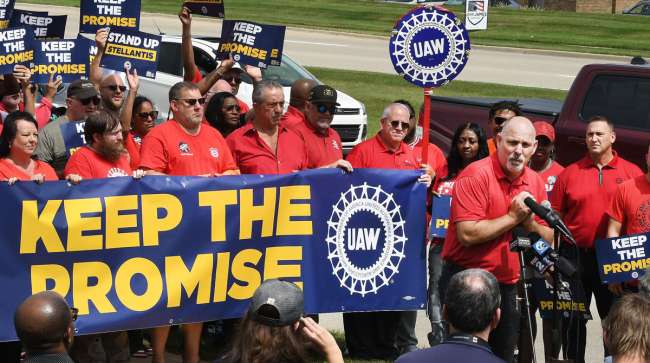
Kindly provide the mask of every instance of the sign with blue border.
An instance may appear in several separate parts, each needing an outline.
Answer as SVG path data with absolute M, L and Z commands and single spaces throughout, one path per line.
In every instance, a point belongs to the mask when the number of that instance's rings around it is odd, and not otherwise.
M 116 29 L 139 30 L 141 6 L 141 0 L 81 0 L 80 7 L 80 12 L 79 33 L 95 33 L 98 29 L 107 27 Z
M 286 26 L 282 26 L 268 25 L 239 20 L 223 20 L 221 41 L 216 55 L 218 59 L 226 59 L 231 56 L 237 62 L 261 68 L 266 68 L 270 65 L 279 66 L 281 63 Z
M 199 0 L 195 1 L 184 1 L 183 6 L 188 8 L 192 14 L 202 15 L 210 17 L 223 18 L 225 17 L 224 4 L 224 0 Z
M 9 27 L 9 23 L 12 15 L 13 9 L 14 11 L 15 0 L 0 0 L 0 29 L 5 29 Z
M 595 242 L 600 278 L 603 283 L 608 283 L 623 282 L 638 279 L 650 265 L 650 244 L 648 240 L 650 236 L 650 232 L 648 233 L 631 235 L 599 240 Z
M 104 54 L 101 61 L 101 66 L 110 69 L 123 72 L 125 68 L 130 70 L 135 69 L 140 77 L 155 78 L 157 69 L 158 59 L 158 51 L 161 41 L 162 36 L 136 31 L 111 31 L 108 36 L 106 47 Z
M 438 197 L 434 197 L 432 201 L 430 236 L 434 238 L 445 238 L 446 236 L 449 224 L 451 201 L 451 195 L 443 195 Z
M 67 19 L 67 15 L 50 15 L 46 12 L 37 12 L 15 9 L 11 17 L 10 27 L 15 27 L 24 26 L 33 29 L 35 38 L 42 39 L 61 39 L 65 37 L 65 30 Z
M 33 38 L 33 30 L 23 27 L 0 30 L 0 74 L 4 74 L 13 73 L 14 66 L 19 64 L 27 66 L 34 61 Z
M 65 40 L 49 40 L 35 41 L 35 63 L 30 65 L 32 72 L 33 81 L 40 84 L 47 83 L 51 74 L 55 74 L 57 78 L 61 79 L 63 83 L 69 83 L 82 77 L 86 77 L 88 72 L 88 51 L 89 53 L 88 43 L 77 39 L 69 39 Z

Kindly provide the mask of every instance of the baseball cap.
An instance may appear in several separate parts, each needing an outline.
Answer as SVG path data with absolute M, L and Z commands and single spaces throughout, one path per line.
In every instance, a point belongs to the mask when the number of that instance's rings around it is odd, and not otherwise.
M 536 136 L 545 136 L 552 142 L 554 142 L 555 138 L 555 132 L 553 126 L 547 122 L 543 121 L 535 121 L 533 124 L 534 127 L 536 132 Z
M 255 292 L 253 296 L 249 310 L 253 320 L 265 325 L 279 327 L 291 325 L 302 317 L 304 310 L 304 303 L 302 290 L 295 284 L 287 281 L 283 281 L 275 279 L 271 279 L 263 282 Z
M 87 99 L 93 97 L 100 95 L 99 94 L 95 86 L 91 81 L 84 79 L 79 79 L 74 81 L 68 86 L 67 93 L 67 97 L 75 97 L 78 99 Z
M 313 103 L 332 104 L 339 106 L 339 103 L 337 103 L 337 91 L 333 88 L 329 86 L 325 85 L 318 85 L 313 87 L 309 94 L 309 101 Z
M 12 95 L 16 94 L 20 92 L 20 86 L 18 80 L 11 74 L 5 74 L 3 80 L 0 80 L 0 98 L 8 95 Z

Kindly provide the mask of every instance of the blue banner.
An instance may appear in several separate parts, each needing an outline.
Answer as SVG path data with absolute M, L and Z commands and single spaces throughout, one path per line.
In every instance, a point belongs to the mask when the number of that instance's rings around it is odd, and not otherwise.
M 34 37 L 42 39 L 63 39 L 65 36 L 65 30 L 67 19 L 67 15 L 50 15 L 46 12 L 37 12 L 15 9 L 11 18 L 10 27 L 14 27 L 25 26 L 34 30 Z
M 34 61 L 33 40 L 33 32 L 24 27 L 20 27 L 0 30 L 0 74 L 5 74 L 12 73 L 15 65 L 21 64 L 29 67 L 29 63 Z
M 69 156 L 73 154 L 81 147 L 85 145 L 86 143 L 84 135 L 84 128 L 85 122 L 68 122 L 60 125 L 60 129 L 66 150 L 67 155 Z
M 15 0 L 2 0 L 0 3 L 0 29 L 5 29 L 9 27 L 9 23 L 12 15 L 13 9 L 14 11 Z
M 430 237 L 441 238 L 445 238 L 446 236 L 449 224 L 451 201 L 451 196 L 447 195 L 443 195 L 438 197 L 434 197 L 432 201 L 431 221 L 430 232 Z
M 281 63 L 286 26 L 267 25 L 238 20 L 224 20 L 222 27 L 221 41 L 216 55 L 218 59 L 226 59 L 231 56 L 237 62 L 250 65 L 261 68 L 265 68 L 269 65 L 279 66 Z
M 595 241 L 600 278 L 603 283 L 609 283 L 630 281 L 639 278 L 650 265 L 650 245 L 647 241 L 650 236 L 650 233 L 645 233 L 600 240 Z
M 161 41 L 162 36 L 135 31 L 121 31 L 117 32 L 111 31 L 108 36 L 105 53 L 101 60 L 101 67 L 123 72 L 125 68 L 130 69 L 137 69 L 137 72 L 140 77 L 155 78 L 157 69 L 158 57 L 158 51 Z
M 32 80 L 36 83 L 44 84 L 49 81 L 50 74 L 54 74 L 65 83 L 69 83 L 82 77 L 86 77 L 88 72 L 89 64 L 88 56 L 89 52 L 88 43 L 86 42 L 74 39 L 68 39 L 66 40 L 51 40 L 35 41 L 35 61 L 31 68 L 33 76 Z
M 200 0 L 196 1 L 184 1 L 183 6 L 188 8 L 191 13 L 206 16 L 220 18 L 224 18 L 225 16 L 224 5 L 223 0 Z
M 532 288 L 532 293 L 530 298 L 534 301 L 532 304 L 537 304 L 542 319 L 553 319 L 556 312 L 560 314 L 559 317 L 568 318 L 572 315 L 577 314 L 586 320 L 591 320 L 592 316 L 588 308 L 584 291 L 579 281 L 575 280 L 561 281 L 559 287 L 559 291 L 556 297 L 554 293 L 554 287 L 550 282 L 543 278 L 531 278 Z
M 79 33 L 96 33 L 97 29 L 108 27 L 112 29 L 129 30 L 137 31 L 139 28 L 141 5 L 141 0 L 81 0 L 80 7 L 80 16 Z
M 0 296 L 1 321 L 10 321 L 18 304 L 30 294 L 48 289 L 58 292 L 80 312 L 76 325 L 80 334 L 136 329 L 170 324 L 231 318 L 243 315 L 255 290 L 264 279 L 280 278 L 296 282 L 304 289 L 306 313 L 326 312 L 423 309 L 426 302 L 426 276 L 424 255 L 425 187 L 416 181 L 420 172 L 359 169 L 349 175 L 334 169 L 321 169 L 279 176 L 248 175 L 216 178 L 186 177 L 144 177 L 141 181 L 126 177 L 83 181 L 75 187 L 63 182 L 0 184 L 0 197 L 4 203 L 0 213 L 0 286 L 11 292 Z M 1 324 L 0 341 L 15 339 L 12 324 Z

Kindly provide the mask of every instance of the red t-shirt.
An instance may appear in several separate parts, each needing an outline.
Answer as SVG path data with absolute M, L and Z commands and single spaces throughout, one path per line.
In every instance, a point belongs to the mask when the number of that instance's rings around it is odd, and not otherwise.
M 429 143 L 427 154 L 428 154 L 428 164 L 432 167 L 436 174 L 436 178 L 440 178 L 446 173 L 447 161 L 445 156 L 441 149 L 436 145 L 432 143 Z M 420 140 L 416 145 L 410 146 L 419 164 L 423 164 L 423 140 Z
M 621 235 L 626 235 L 650 232 L 650 183 L 645 174 L 620 184 L 616 190 L 610 207 L 607 213 L 611 218 L 621 223 L 622 225 Z
M 71 156 L 67 163 L 64 171 L 64 175 L 76 174 L 80 176 L 84 179 L 90 179 L 105 178 L 125 176 L 130 176 L 132 172 L 131 167 L 129 163 L 129 159 L 126 154 L 122 154 L 120 158 L 115 162 L 111 162 L 103 158 L 98 153 L 86 146 L 80 148 L 75 152 Z
M 141 142 L 141 138 L 136 136 L 131 132 L 129 132 L 124 140 L 124 145 L 129 155 L 131 169 L 136 170 L 140 164 L 140 156 Z
M 619 157 L 614 152 L 614 158 L 600 171 L 588 155 L 582 159 L 570 165 L 559 175 L 550 199 L 553 208 L 561 214 L 566 225 L 572 233 L 574 238 L 579 246 L 585 248 L 593 248 L 595 239 L 605 239 L 608 221 L 606 212 L 611 204 L 611 200 L 619 184 L 643 174 L 639 167 Z
M 229 170 L 236 170 L 237 166 L 233 160 L 230 150 L 221 134 L 209 125 L 201 124 L 197 135 L 190 135 L 174 120 L 169 120 L 152 128 L 142 142 L 140 167 L 171 175 L 182 176 L 194 176 L 210 174 L 221 174 Z
M 289 105 L 287 111 L 283 115 L 281 119 L 281 124 L 289 128 L 294 128 L 297 126 L 303 125 L 307 121 L 304 115 L 300 110 L 293 106 Z
M 0 179 L 7 180 L 10 178 L 15 177 L 19 180 L 26 181 L 31 180 L 32 175 L 27 174 L 24 170 L 17 167 L 12 161 L 7 158 L 2 158 L 0 161 Z M 33 174 L 43 174 L 46 181 L 54 181 L 59 180 L 53 168 L 47 163 L 37 160 L 33 160 L 36 164 L 33 171 Z
M 190 81 L 195 84 L 199 82 L 204 78 L 197 67 L 196 66 L 193 77 L 194 78 Z M 250 107 L 243 101 L 236 97 L 239 106 L 242 114 L 243 114 L 247 113 L 250 109 Z
M 538 173 L 544 182 L 545 184 L 545 190 L 549 195 L 553 189 L 559 175 L 565 168 L 555 161 L 552 161 L 550 168 L 543 172 Z
M 543 182 L 537 173 L 527 167 L 517 179 L 510 181 L 506 176 L 495 154 L 491 156 L 472 163 L 461 172 L 453 185 L 450 222 L 442 252 L 442 258 L 465 268 L 481 268 L 493 273 L 499 282 L 506 284 L 513 284 L 519 279 L 520 265 L 517 253 L 509 251 L 509 243 L 512 238 L 510 231 L 491 241 L 468 247 L 463 247 L 457 239 L 456 223 L 464 221 L 476 221 L 496 219 L 508 213 L 509 207 L 513 198 L 522 191 L 527 191 L 537 200 L 546 200 L 546 194 Z M 541 220 L 536 218 L 537 223 L 544 224 Z
M 327 128 L 327 135 L 323 135 L 315 130 L 309 122 L 305 120 L 301 123 L 293 126 L 292 130 L 298 134 L 303 140 L 305 145 L 308 161 L 307 168 L 311 169 L 330 164 L 343 158 L 341 140 L 339 134 L 332 128 Z M 285 124 L 286 127 L 291 127 Z
M 265 141 L 261 139 L 257 131 L 250 122 L 231 133 L 226 140 L 232 152 L 232 155 L 242 174 L 285 174 L 300 170 L 306 169 L 308 163 L 305 145 L 303 141 L 299 135 L 280 124 L 278 132 L 277 149 L 277 153 L 273 152 Z
M 408 145 L 402 142 L 399 148 L 396 152 L 389 150 L 382 141 L 379 134 L 355 146 L 346 159 L 351 163 L 354 168 L 375 168 L 412 170 L 419 169 L 419 165 L 417 159 Z

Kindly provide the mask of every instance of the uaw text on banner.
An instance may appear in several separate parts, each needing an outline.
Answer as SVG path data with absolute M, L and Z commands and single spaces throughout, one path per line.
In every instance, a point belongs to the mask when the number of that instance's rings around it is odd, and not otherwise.
M 296 282 L 305 290 L 305 308 L 309 313 L 340 311 L 400 310 L 423 308 L 425 303 L 424 222 L 424 186 L 416 181 L 420 172 L 361 169 L 349 174 L 328 168 L 278 176 L 251 175 L 214 178 L 188 177 L 146 177 L 139 181 L 128 177 L 84 181 L 73 187 L 64 182 L 0 184 L 0 195 L 5 205 L 0 211 L 0 265 L 0 284 L 11 293 L 0 296 L 1 321 L 11 321 L 14 310 L 24 298 L 37 291 L 52 290 L 64 296 L 71 305 L 80 310 L 76 326 L 81 334 L 152 327 L 168 324 L 240 317 L 248 306 L 248 300 L 264 279 L 280 278 Z M 0 341 L 16 339 L 11 323 L 0 326 Z

